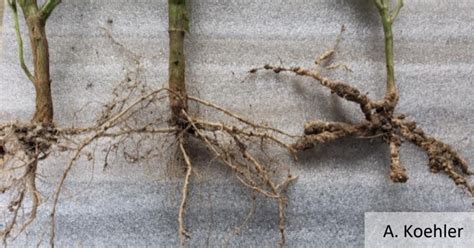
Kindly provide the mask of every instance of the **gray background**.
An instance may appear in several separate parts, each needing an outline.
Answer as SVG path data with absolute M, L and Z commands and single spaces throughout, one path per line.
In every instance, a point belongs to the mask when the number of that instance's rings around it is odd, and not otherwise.
M 268 63 L 291 65 L 311 66 L 316 56 L 332 46 L 342 24 L 347 28 L 337 59 L 350 67 L 354 73 L 334 72 L 332 76 L 343 79 L 375 97 L 383 96 L 384 78 L 383 35 L 376 12 L 369 0 L 297 0 L 291 1 L 204 0 L 190 2 L 191 29 L 186 43 L 188 87 L 193 94 L 215 102 L 245 116 L 264 121 L 293 133 L 301 132 L 304 122 L 316 118 L 327 120 L 361 120 L 358 107 L 340 100 L 312 81 L 292 76 L 261 73 L 242 82 L 248 69 Z M 409 170 L 410 180 L 405 184 L 392 184 L 389 179 L 389 163 L 387 147 L 380 139 L 373 141 L 348 139 L 321 146 L 302 154 L 297 164 L 281 152 L 277 157 L 290 166 L 299 179 L 290 189 L 288 212 L 288 245 L 292 247 L 362 247 L 364 238 L 364 211 L 470 211 L 471 200 L 465 191 L 457 188 L 447 176 L 429 174 L 425 153 L 407 142 L 402 148 L 402 160 Z M 79 1 L 65 0 L 53 14 L 48 24 L 51 53 L 55 121 L 60 125 L 70 125 L 73 113 L 89 102 L 106 102 L 111 88 L 119 82 L 130 62 L 120 49 L 112 45 L 101 27 L 109 28 L 116 39 L 141 56 L 146 71 L 145 80 L 156 87 L 162 86 L 167 77 L 167 14 L 166 1 L 138 0 L 123 0 Z M 473 162 L 474 106 L 472 80 L 474 73 L 474 2 L 469 0 L 450 1 L 438 0 L 408 0 L 394 27 L 395 36 L 396 70 L 401 96 L 399 110 L 418 122 L 427 132 L 453 145 L 469 162 Z M 103 172 L 100 166 L 91 167 L 90 163 L 80 163 L 69 180 L 58 214 L 58 244 L 62 247 L 165 247 L 177 245 L 177 201 L 179 194 L 180 178 L 166 176 L 166 162 L 158 161 L 141 165 L 128 165 L 117 159 L 110 170 Z M 193 183 L 188 221 L 193 238 L 188 244 L 213 247 L 222 245 L 222 240 L 243 221 L 250 206 L 248 194 L 220 165 L 209 161 L 211 156 L 197 143 L 193 157 L 200 175 Z M 5 11 L 2 37 L 3 47 L 0 60 L 0 119 L 28 121 L 34 110 L 33 88 L 18 67 L 16 46 L 10 11 Z M 240 236 L 231 236 L 229 246 L 273 247 L 278 239 L 276 203 L 259 198 L 255 216 Z M 47 197 L 49 188 L 56 183 L 64 166 L 64 159 L 50 160 L 41 166 L 43 194 Z M 13 243 L 17 247 L 32 246 L 47 235 L 47 202 L 43 214 L 29 233 Z M 99 110 L 98 104 L 91 104 L 82 122 L 91 121 Z M 212 118 L 212 112 L 200 111 L 202 115 Z M 106 24 L 109 18 L 113 19 L 113 24 Z

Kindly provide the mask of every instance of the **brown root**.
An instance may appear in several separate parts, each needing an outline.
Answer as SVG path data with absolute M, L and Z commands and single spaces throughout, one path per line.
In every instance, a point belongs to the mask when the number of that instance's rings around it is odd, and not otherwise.
M 38 161 L 44 159 L 48 156 L 50 148 L 57 140 L 55 128 L 48 125 L 23 125 L 15 123 L 0 126 L 1 161 L 0 166 L 2 174 L 2 183 L 0 187 L 1 193 L 9 196 L 11 200 L 8 209 L 12 214 L 10 220 L 4 229 L 0 230 L 5 245 L 10 236 L 15 237 L 23 233 L 26 229 L 36 218 L 38 208 L 41 203 L 41 197 L 36 185 Z M 28 204 L 28 211 L 20 218 L 19 213 L 20 209 L 25 209 Z
M 62 190 L 70 173 L 81 157 L 93 161 L 93 152 L 88 151 L 100 140 L 110 140 L 110 147 L 103 150 L 106 152 L 104 166 L 107 166 L 107 156 L 113 150 L 117 151 L 119 146 L 129 137 L 151 135 L 168 135 L 173 136 L 178 132 L 176 137 L 179 150 L 187 166 L 178 216 L 180 246 L 185 246 L 185 239 L 191 237 L 185 225 L 185 214 L 192 174 L 192 165 L 183 137 L 184 135 L 201 141 L 226 167 L 232 169 L 239 183 L 253 191 L 278 202 L 279 216 L 278 227 L 281 245 L 285 244 L 285 207 L 287 199 L 285 191 L 296 178 L 290 174 L 279 180 L 270 163 L 258 158 L 259 149 L 255 149 L 257 144 L 272 144 L 294 155 L 296 151 L 288 140 L 293 140 L 298 136 L 288 134 L 284 131 L 248 120 L 213 103 L 189 96 L 192 101 L 212 109 L 238 122 L 230 124 L 219 121 L 211 121 L 193 117 L 183 110 L 181 115 L 187 119 L 179 121 L 187 125 L 180 133 L 176 127 L 169 127 L 166 120 L 151 118 L 148 123 L 139 118 L 140 113 L 145 112 L 174 92 L 167 88 L 155 90 L 135 90 L 139 85 L 132 85 L 126 89 L 140 93 L 132 99 L 127 91 L 126 98 L 117 93 L 110 103 L 106 104 L 96 123 L 87 127 L 79 127 L 61 128 L 52 126 L 11 124 L 2 126 L 0 130 L 3 165 L 12 161 L 11 154 L 26 154 L 30 159 L 20 163 L 25 172 L 21 177 L 5 187 L 5 191 L 17 192 L 11 200 L 12 217 L 10 223 L 2 233 L 5 241 L 12 233 L 20 234 L 34 221 L 38 207 L 41 203 L 35 181 L 37 174 L 37 160 L 46 160 L 51 152 L 71 152 L 71 157 L 64 170 L 52 198 L 50 243 L 53 247 L 56 235 L 56 216 Z M 27 197 L 32 201 L 33 207 L 25 223 L 19 223 L 17 217 L 23 208 Z M 133 156 L 124 152 L 124 156 L 131 162 L 136 162 L 152 157 L 149 153 Z M 10 150 L 9 140 L 15 140 L 20 146 Z
M 403 137 L 421 148 L 426 152 L 428 156 L 430 169 L 433 173 L 444 172 L 454 181 L 456 185 L 462 185 L 469 191 L 471 195 L 474 195 L 474 190 L 470 183 L 465 176 L 473 175 L 469 168 L 466 161 L 450 146 L 434 138 L 427 136 L 422 129 L 417 127 L 416 123 L 402 119 L 397 119 L 398 123 L 400 126 L 400 132 Z
M 279 207 L 279 220 L 280 244 L 282 247 L 285 243 L 285 211 L 286 199 L 285 192 L 291 182 L 297 178 L 289 174 L 284 180 L 279 183 L 274 178 L 268 165 L 261 162 L 251 152 L 250 145 L 256 142 L 252 140 L 258 139 L 272 143 L 272 142 L 286 149 L 290 147 L 273 134 L 265 133 L 257 130 L 267 128 L 252 124 L 252 128 L 258 129 L 250 132 L 238 127 L 210 122 L 191 117 L 183 110 L 183 114 L 187 119 L 195 138 L 201 140 L 207 147 L 225 165 L 235 172 L 238 180 L 246 187 L 276 201 Z M 213 137 L 213 132 L 219 132 L 226 136 L 223 140 L 234 141 L 232 146 L 225 145 L 219 140 Z
M 400 153 L 401 139 L 397 136 L 393 135 L 389 138 L 390 152 L 391 164 L 390 169 L 391 167 L 390 177 L 393 182 L 405 182 L 409 179 L 406 173 L 406 168 L 401 165 L 400 158 Z
M 416 127 L 415 122 L 405 120 L 405 116 L 393 114 L 399 97 L 396 90 L 389 91 L 383 101 L 374 101 L 354 87 L 339 81 L 333 80 L 320 74 L 321 61 L 332 55 L 333 50 L 321 56 L 315 69 L 308 69 L 301 67 L 287 67 L 267 65 L 260 68 L 251 69 L 249 73 L 255 73 L 260 70 L 268 70 L 275 73 L 288 72 L 301 76 L 313 78 L 323 86 L 330 89 L 332 93 L 348 101 L 358 104 L 366 120 L 359 124 L 332 122 L 327 122 L 319 120 L 314 120 L 305 124 L 304 133 L 292 146 L 295 150 L 301 151 L 313 148 L 315 144 L 320 144 L 347 137 L 370 139 L 381 137 L 390 145 L 390 179 L 395 182 L 405 182 L 409 179 L 405 168 L 400 161 L 400 147 L 403 139 L 410 141 L 424 150 L 428 155 L 431 172 L 444 172 L 458 185 L 463 185 L 473 196 L 474 190 L 465 176 L 472 175 L 467 164 L 450 146 L 434 138 L 426 136 L 421 129 Z
M 183 142 L 182 138 L 179 142 L 180 150 L 187 166 L 182 192 L 182 197 L 180 206 L 178 214 L 179 231 L 179 243 L 180 247 L 185 247 L 185 242 L 186 238 L 190 238 L 190 235 L 186 229 L 184 221 L 188 195 L 189 189 L 190 180 L 192 175 L 192 165 L 188 153 L 185 148 Z

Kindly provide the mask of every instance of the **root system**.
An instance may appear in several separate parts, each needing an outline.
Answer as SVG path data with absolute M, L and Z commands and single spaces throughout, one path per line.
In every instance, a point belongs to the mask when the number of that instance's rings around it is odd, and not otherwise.
M 92 125 L 78 128 L 75 124 L 65 128 L 52 124 L 52 104 L 49 97 L 45 114 L 38 112 L 30 124 L 7 123 L 0 126 L 0 167 L 3 179 L 0 188 L 3 197 L 7 197 L 9 203 L 6 211 L 9 218 L 7 225 L 0 232 L 5 243 L 23 233 L 34 221 L 43 198 L 37 189 L 38 165 L 48 166 L 47 160 L 56 158 L 52 154 L 67 153 L 69 158 L 52 196 L 50 243 L 53 248 L 55 244 L 56 223 L 55 218 L 62 190 L 69 175 L 80 159 L 95 161 L 95 146 L 100 143 L 104 159 L 103 166 L 107 169 L 109 153 L 121 154 L 129 163 L 139 163 L 164 154 L 167 150 L 162 144 L 172 145 L 177 154 L 185 162 L 178 165 L 184 172 L 181 194 L 177 215 L 179 246 L 184 247 L 187 239 L 192 237 L 192 231 L 186 227 L 186 210 L 191 204 L 188 200 L 195 170 L 192 156 L 189 151 L 190 138 L 205 147 L 217 160 L 219 165 L 229 169 L 240 184 L 251 192 L 253 201 L 257 195 L 272 199 L 278 206 L 278 221 L 275 226 L 280 236 L 279 246 L 285 246 L 286 205 L 289 197 L 285 194 L 289 186 L 298 177 L 274 167 L 272 160 L 260 158 L 265 146 L 275 147 L 295 158 L 298 153 L 308 150 L 317 145 L 348 137 L 371 139 L 382 138 L 390 147 L 390 179 L 400 183 L 408 181 L 408 174 L 400 159 L 400 148 L 403 141 L 411 142 L 425 151 L 429 159 L 428 163 L 432 172 L 444 172 L 458 185 L 464 186 L 472 195 L 474 190 L 466 177 L 472 174 L 467 164 L 452 147 L 428 135 L 412 121 L 395 111 L 399 97 L 394 74 L 392 26 L 404 2 L 400 0 L 392 10 L 388 0 L 373 0 L 381 16 L 385 37 L 385 50 L 387 70 L 386 94 L 382 100 L 375 100 L 349 84 L 324 76 L 326 69 L 348 68 L 343 65 L 325 65 L 335 54 L 337 46 L 321 55 L 310 68 L 267 65 L 250 70 L 251 75 L 262 70 L 277 73 L 288 73 L 311 78 L 340 98 L 358 105 L 365 120 L 359 123 L 331 122 L 320 120 L 307 121 L 301 135 L 290 134 L 282 130 L 250 120 L 214 103 L 190 95 L 186 92 L 185 77 L 184 36 L 188 23 L 185 1 L 169 0 L 170 30 L 170 75 L 168 87 L 157 89 L 150 88 L 139 79 L 142 71 L 141 57 L 113 38 L 111 32 L 104 30 L 114 46 L 118 46 L 136 67 L 125 75 L 124 80 L 112 91 L 112 96 Z M 33 45 L 32 49 L 42 55 L 35 59 L 38 70 L 33 76 L 24 65 L 22 40 L 19 35 L 20 61 L 27 76 L 35 83 L 45 87 L 50 85 L 48 48 L 43 23 L 35 18 L 30 25 L 40 25 L 40 42 Z M 188 105 L 195 105 L 212 110 L 216 119 L 208 120 L 190 112 Z M 41 17 L 44 22 L 60 1 L 48 0 L 41 10 L 48 14 Z M 15 12 L 17 35 L 19 31 L 16 1 L 8 0 Z M 237 233 L 254 213 L 254 206 Z M 144 145 L 145 140 L 156 145 L 150 148 Z

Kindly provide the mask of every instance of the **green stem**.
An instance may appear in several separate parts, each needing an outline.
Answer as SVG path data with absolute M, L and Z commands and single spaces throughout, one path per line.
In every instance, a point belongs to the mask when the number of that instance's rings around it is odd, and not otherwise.
M 182 126 L 183 122 L 187 118 L 181 118 L 183 110 L 187 112 L 187 96 L 185 80 L 185 66 L 184 43 L 185 32 L 188 30 L 188 21 L 186 7 L 186 0 L 168 0 L 169 20 L 169 83 L 169 88 L 176 94 L 170 94 L 170 105 L 173 115 L 172 120 L 172 124 L 176 126 Z
M 15 28 L 19 49 L 19 58 L 21 66 L 26 75 L 32 82 L 35 88 L 36 96 L 36 107 L 34 116 L 31 122 L 35 123 L 50 124 L 53 120 L 53 105 L 51 93 L 50 64 L 48 42 L 46 32 L 46 21 L 50 14 L 62 0 L 49 0 L 42 6 L 41 11 L 38 7 L 37 0 L 7 0 L 14 14 Z M 34 69 L 33 75 L 26 65 L 24 58 L 24 50 L 19 23 L 17 6 L 20 6 L 22 11 L 28 28 L 28 32 L 32 53 Z
M 383 27 L 385 40 L 385 53 L 387 73 L 387 79 L 385 99 L 389 104 L 390 106 L 394 108 L 398 101 L 398 91 L 396 85 L 394 63 L 394 52 L 393 35 L 392 26 L 395 19 L 399 15 L 400 10 L 403 6 L 403 0 L 399 0 L 397 5 L 393 12 L 390 11 L 390 4 L 391 0 L 373 0 L 379 12 L 381 19 Z
M 12 1 L 9 0 L 8 3 L 13 12 L 14 18 L 14 24 L 17 42 L 18 44 L 18 51 L 20 63 L 20 65 L 22 69 L 28 78 L 31 82 L 34 82 L 34 78 L 27 66 L 25 62 L 24 55 L 24 45 L 20 29 L 18 13 L 17 7 L 16 0 L 12 0 Z
M 393 36 L 392 27 L 391 21 L 388 18 L 388 11 L 384 10 L 382 13 L 382 20 L 385 39 L 385 51 L 387 71 L 387 93 L 391 92 L 396 91 L 395 79 L 394 66 L 393 40 Z
M 47 20 L 51 14 L 54 9 L 61 3 L 61 0 L 47 0 L 49 1 L 45 2 L 41 8 L 41 12 L 43 16 L 44 20 Z

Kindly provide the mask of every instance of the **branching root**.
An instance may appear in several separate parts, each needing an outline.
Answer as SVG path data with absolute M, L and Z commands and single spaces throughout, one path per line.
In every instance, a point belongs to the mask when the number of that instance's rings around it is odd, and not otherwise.
M 466 177 L 472 174 L 469 170 L 467 163 L 448 145 L 434 138 L 428 136 L 417 126 L 415 122 L 406 120 L 405 115 L 395 114 L 395 109 L 399 94 L 395 91 L 391 92 L 381 101 L 376 101 L 356 88 L 340 81 L 334 80 L 322 75 L 321 61 L 333 55 L 333 51 L 322 55 L 316 64 L 316 68 L 310 69 L 299 67 L 288 67 L 268 65 L 258 68 L 250 69 L 250 74 L 262 70 L 271 71 L 275 73 L 288 72 L 301 76 L 313 78 L 321 85 L 327 88 L 334 94 L 348 101 L 358 104 L 366 120 L 358 124 L 315 120 L 307 122 L 304 128 L 304 135 L 295 142 L 290 150 L 302 151 L 313 148 L 316 144 L 320 144 L 347 137 L 370 139 L 381 137 L 390 145 L 390 177 L 393 182 L 406 182 L 408 178 L 405 167 L 400 163 L 400 147 L 403 140 L 410 141 L 424 150 L 428 155 L 431 172 L 444 172 L 458 185 L 464 186 L 472 196 L 474 192 Z

